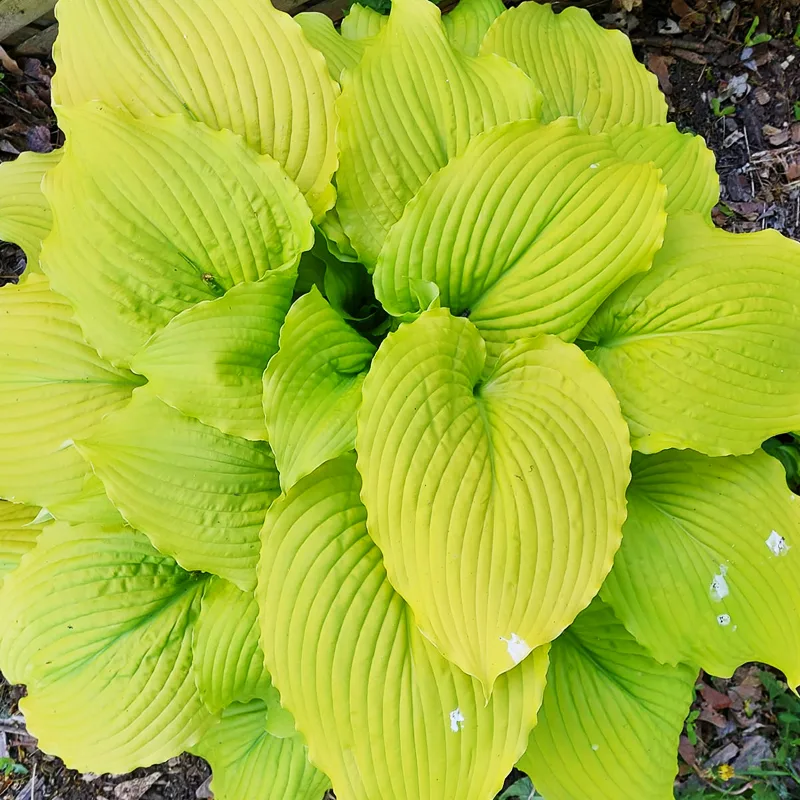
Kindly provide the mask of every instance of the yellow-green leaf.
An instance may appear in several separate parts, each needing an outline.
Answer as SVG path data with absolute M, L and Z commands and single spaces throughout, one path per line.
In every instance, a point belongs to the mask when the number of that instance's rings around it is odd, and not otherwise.
M 612 145 L 623 159 L 640 163 L 652 163 L 661 170 L 661 180 L 667 188 L 665 208 L 668 213 L 673 214 L 684 211 L 704 214 L 710 220 L 711 209 L 719 202 L 719 179 L 715 168 L 716 159 L 702 137 L 688 133 L 680 134 L 673 122 L 667 125 L 653 125 L 645 127 L 633 125 L 620 125 L 609 129 Z
M 267 435 L 262 404 L 262 376 L 271 357 L 277 352 L 280 330 L 290 306 L 297 272 L 293 265 L 269 272 L 260 281 L 236 285 L 218 299 L 202 302 L 180 313 L 150 339 L 132 361 L 132 369 L 148 378 L 151 389 L 163 400 L 185 414 L 230 434 L 253 440 L 266 439 Z
M 290 310 L 280 336 L 280 350 L 270 363 L 264 375 L 264 407 L 271 446 L 274 451 L 282 488 L 285 492 L 301 478 L 311 473 L 321 464 L 354 448 L 356 433 L 356 413 L 361 402 L 361 388 L 375 348 L 351 328 L 331 307 L 314 287 L 308 294 L 297 300 Z
M 539 793 L 552 800 L 674 800 L 673 782 L 677 771 L 677 744 L 693 695 L 697 671 L 688 665 L 666 666 L 658 663 L 625 629 L 608 606 L 596 599 L 552 645 L 546 686 L 539 720 L 530 737 L 529 747 L 517 766 L 530 776 Z
M 488 343 L 493 358 L 507 345 L 537 333 L 552 333 L 572 341 L 604 299 L 629 276 L 648 269 L 664 235 L 666 191 L 654 166 L 621 162 L 606 136 L 591 136 L 579 130 L 575 121 L 564 119 L 544 127 L 528 120 L 499 126 L 475 138 L 464 153 L 433 176 L 407 206 L 401 219 L 390 231 L 378 261 L 374 279 L 377 296 L 390 315 L 412 315 L 424 307 L 416 295 L 421 282 L 435 283 L 442 305 L 471 319 Z
M 363 55 L 365 44 L 357 39 L 345 38 L 336 30 L 330 17 L 325 14 L 317 12 L 304 12 L 295 16 L 295 21 L 299 24 L 312 46 L 324 54 L 332 78 L 339 82 L 345 69 L 351 69 L 357 65 Z
M 226 580 L 215 577 L 208 581 L 204 591 L 200 613 L 193 632 L 193 663 L 197 685 L 202 699 L 211 712 L 217 713 L 235 702 L 245 702 L 257 698 L 266 699 L 271 689 L 271 681 L 264 664 L 263 652 L 259 644 L 258 609 L 253 593 L 242 591 Z
M 124 772 L 174 757 L 196 742 L 214 720 L 202 704 L 193 679 L 191 659 L 191 631 L 199 606 L 204 580 L 180 569 L 175 562 L 155 551 L 143 535 L 125 529 L 57 523 L 42 533 L 37 546 L 4 581 L 0 596 L 4 619 L 0 632 L 0 667 L 9 681 L 27 683 L 28 695 L 20 704 L 29 729 L 44 752 L 57 753 L 69 767 L 82 771 Z
M 301 737 L 277 738 L 267 732 L 268 709 L 263 701 L 256 700 L 246 704 L 235 703 L 224 711 L 220 722 L 207 732 L 200 742 L 192 748 L 192 752 L 204 758 L 211 766 L 213 775 L 211 789 L 216 800 L 321 800 L 331 783 L 326 776 L 313 767 L 308 760 L 307 749 Z
M 227 131 L 214 131 L 183 116 L 139 120 L 96 103 L 61 113 L 68 126 L 68 138 L 61 164 L 46 175 L 44 188 L 53 212 L 54 230 L 43 246 L 42 265 L 54 288 L 70 300 L 86 336 L 104 358 L 127 366 L 152 334 L 164 327 L 174 316 L 201 301 L 218 298 L 234 285 L 256 281 L 278 267 L 296 264 L 302 252 L 314 244 L 310 210 L 297 189 L 276 161 L 247 147 L 241 138 Z
M 487 703 L 480 684 L 442 657 L 418 630 L 410 609 L 388 581 L 379 550 L 366 532 L 366 512 L 359 499 L 360 483 L 353 456 L 345 456 L 321 466 L 273 504 L 265 521 L 258 593 L 263 645 L 268 667 L 282 699 L 308 743 L 311 760 L 331 778 L 337 796 L 357 800 L 491 800 L 524 749 L 540 703 L 547 663 L 546 647 L 539 648 L 517 668 L 500 677 Z
M 400 218 L 405 205 L 431 175 L 464 150 L 471 136 L 508 120 L 538 117 L 540 98 L 530 79 L 510 63 L 492 56 L 474 58 L 461 54 L 448 40 L 439 9 L 427 0 L 394 0 L 389 20 L 379 35 L 369 43 L 358 66 L 344 75 L 342 94 L 339 101 L 341 162 L 336 178 L 339 191 L 337 210 L 345 230 L 363 263 L 373 266 L 389 227 Z
M 341 24 L 341 34 L 346 38 L 352 40 L 360 40 L 373 38 L 378 35 L 388 22 L 388 17 L 369 7 L 354 3 L 348 11 Z
M 742 662 L 763 661 L 784 671 L 792 687 L 800 686 L 800 586 L 798 582 L 800 550 L 800 500 L 787 488 L 782 465 L 762 451 L 739 457 L 711 458 L 689 451 L 667 451 L 656 455 L 635 457 L 632 466 L 633 477 L 628 493 L 629 516 L 624 528 L 623 544 L 602 593 L 632 634 L 662 662 L 674 664 L 681 661 L 698 664 L 709 673 L 728 678 Z
M 36 507 L 0 501 L 0 586 L 2 586 L 4 578 L 18 566 L 23 555 L 33 549 L 44 523 L 39 521 L 43 515 L 47 519 L 47 514 L 42 514 L 41 509 Z
M 526 2 L 505 11 L 490 28 L 483 42 L 481 52 L 499 54 L 522 68 L 532 79 L 543 95 L 542 120 L 548 122 L 562 116 L 576 116 L 583 127 L 595 133 L 618 124 L 653 125 L 666 123 L 667 104 L 658 88 L 657 78 L 634 58 L 629 37 L 620 31 L 604 29 L 596 23 L 586 9 L 569 6 L 557 15 L 549 4 Z
M 54 510 L 57 504 L 73 500 L 94 482 L 91 467 L 71 444 L 72 439 L 90 434 L 105 415 L 126 404 L 141 379 L 126 370 L 115 368 L 104 362 L 84 340 L 71 308 L 64 298 L 50 290 L 47 279 L 33 274 L 23 285 L 5 287 L 0 294 L 0 419 L 0 497 Z
M 651 271 L 628 281 L 605 301 L 579 338 L 596 345 L 588 354 L 613 386 L 629 424 L 634 448 L 648 454 L 668 448 L 691 448 L 713 456 L 751 453 L 769 436 L 800 427 L 800 244 L 771 231 L 735 235 L 712 227 L 698 214 L 671 216 L 663 247 L 656 256 Z
M 96 99 L 141 117 L 182 113 L 215 129 L 228 129 L 241 136 L 251 148 L 274 158 L 298 186 L 318 217 L 332 206 L 335 194 L 330 179 L 337 165 L 335 101 L 338 91 L 325 66 L 324 58 L 310 46 L 300 27 L 288 15 L 275 9 L 269 0 L 71 0 L 58 6 L 59 35 L 53 52 L 58 68 L 53 84 L 54 101 L 61 107 L 73 107 Z
M 55 150 L 46 154 L 23 152 L 15 161 L 0 164 L 0 239 L 17 244 L 25 253 L 27 260 L 26 273 L 40 272 L 39 257 L 42 241 L 51 230 L 52 219 L 49 205 L 42 192 L 41 185 L 45 173 L 59 163 L 63 150 Z
M 449 660 L 480 680 L 488 695 L 499 674 L 511 669 L 530 652 L 559 635 L 595 595 L 609 570 L 621 539 L 630 452 L 627 431 L 612 390 L 578 348 L 553 337 L 528 338 L 505 350 L 489 375 L 485 371 L 485 345 L 474 325 L 441 309 L 427 312 L 383 341 L 365 381 L 356 447 L 371 535 L 383 553 L 389 580 L 409 605 L 421 630 Z
M 470 56 L 477 56 L 483 39 L 491 25 L 505 10 L 502 0 L 460 0 L 457 6 L 450 12 L 442 16 L 442 20 L 450 40 L 457 49 Z
M 112 414 L 76 445 L 91 463 L 115 506 L 130 525 L 146 534 L 160 551 L 172 556 L 187 570 L 200 570 L 224 577 L 244 590 L 253 590 L 259 549 L 259 532 L 267 507 L 279 492 L 277 468 L 267 444 L 232 437 L 181 414 L 152 395 L 148 388 L 137 391 L 128 406 Z

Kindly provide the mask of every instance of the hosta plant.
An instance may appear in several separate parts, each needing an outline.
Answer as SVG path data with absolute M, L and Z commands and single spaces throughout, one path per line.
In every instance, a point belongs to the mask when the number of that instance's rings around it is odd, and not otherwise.
M 769 231 L 736 236 L 713 228 L 710 211 L 719 198 L 713 157 L 701 139 L 666 123 L 666 103 L 622 33 L 603 30 L 583 11 L 527 3 L 506 11 L 498 0 L 465 0 L 445 16 L 426 0 L 396 0 L 388 17 L 355 5 L 338 30 L 318 13 L 289 17 L 263 0 L 61 0 L 53 96 L 66 147 L 46 156 L 25 155 L 0 170 L 0 236 L 23 246 L 29 265 L 20 283 L 0 289 L 0 669 L 28 690 L 21 708 L 41 747 L 79 770 L 122 772 L 190 751 L 210 761 L 219 800 L 319 799 L 331 785 L 340 800 L 489 800 L 517 764 L 547 800 L 663 800 L 671 796 L 678 738 L 699 668 L 724 677 L 748 659 L 771 663 L 800 685 L 800 510 L 779 461 L 760 449 L 766 439 L 800 429 L 800 245 Z

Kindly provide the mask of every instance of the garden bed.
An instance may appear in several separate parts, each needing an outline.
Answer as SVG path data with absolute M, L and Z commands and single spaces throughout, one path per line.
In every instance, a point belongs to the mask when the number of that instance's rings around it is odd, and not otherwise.
M 769 227 L 800 240 L 800 4 L 797 0 L 769 3 L 700 2 L 644 0 L 643 7 L 625 0 L 588 5 L 599 22 L 628 31 L 642 60 L 656 73 L 670 101 L 671 118 L 682 129 L 702 134 L 717 155 L 723 197 L 714 214 L 717 224 L 730 230 L 749 231 Z M 681 775 L 677 794 L 684 798 L 717 797 L 729 792 L 759 800 L 800 798 L 799 758 L 800 703 L 789 694 L 776 673 L 751 664 L 740 669 L 730 682 L 700 676 L 698 696 L 681 743 Z M 19 690 L 0 685 L 0 758 L 7 758 L 8 777 L 0 776 L 0 796 L 21 800 L 185 800 L 208 796 L 208 768 L 198 759 L 184 757 L 123 777 L 80 775 L 39 751 L 18 717 Z M 50 106 L 51 64 L 45 56 L 17 55 L 9 45 L 10 58 L 0 68 L 0 160 L 10 160 L 23 150 L 46 152 L 63 143 Z M 24 258 L 16 246 L 0 243 L 0 282 L 14 279 L 24 267 Z M 317 6 L 337 17 L 344 6 L 335 0 Z

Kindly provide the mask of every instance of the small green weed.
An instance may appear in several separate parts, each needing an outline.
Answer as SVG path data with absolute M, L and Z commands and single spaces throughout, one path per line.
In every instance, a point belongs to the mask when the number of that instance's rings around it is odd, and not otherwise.
M 13 758 L 7 757 L 0 757 L 0 775 L 1 775 L 7 778 L 20 778 L 25 776 L 29 773 L 26 767 L 16 762 Z
M 760 20 L 759 16 L 755 16 L 745 36 L 744 42 L 745 46 L 753 46 L 771 41 L 772 37 L 769 33 L 756 33 Z
M 717 97 L 713 97 L 710 102 L 711 109 L 715 116 L 719 118 L 730 116 L 735 114 L 735 107 L 732 105 L 721 107 L 720 99 Z
M 699 716 L 699 711 L 695 709 L 690 712 L 685 722 L 686 728 L 686 735 L 693 747 L 698 744 L 698 740 L 696 728 L 696 722 Z

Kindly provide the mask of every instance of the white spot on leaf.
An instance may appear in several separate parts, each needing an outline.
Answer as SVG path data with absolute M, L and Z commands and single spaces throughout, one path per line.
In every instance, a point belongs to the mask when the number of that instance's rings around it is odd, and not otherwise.
M 511 633 L 509 638 L 500 637 L 500 640 L 506 643 L 508 653 L 515 664 L 520 663 L 532 650 L 525 641 L 515 633 Z
M 451 732 L 457 733 L 463 729 L 465 718 L 459 707 L 449 713 L 450 726 Z
M 731 617 L 727 614 L 721 614 L 717 616 L 717 621 L 719 625 L 724 627 L 729 625 L 731 621 Z
M 597 744 L 592 744 L 591 746 L 592 750 L 596 752 L 597 751 L 599 750 L 599 745 Z
M 710 588 L 711 598 L 716 601 L 720 601 L 730 594 L 730 590 L 726 579 L 727 569 L 726 565 L 720 565 L 719 572 L 713 577 Z
M 43 507 L 38 513 L 36 517 L 29 523 L 24 527 L 32 526 L 45 523 L 55 519 L 51 512 L 47 508 Z
M 599 165 L 597 163 L 593 163 L 590 165 L 590 169 L 597 169 Z
M 775 556 L 782 556 L 787 554 L 790 548 L 784 537 L 777 533 L 774 529 L 770 534 L 766 541 L 767 546 Z

